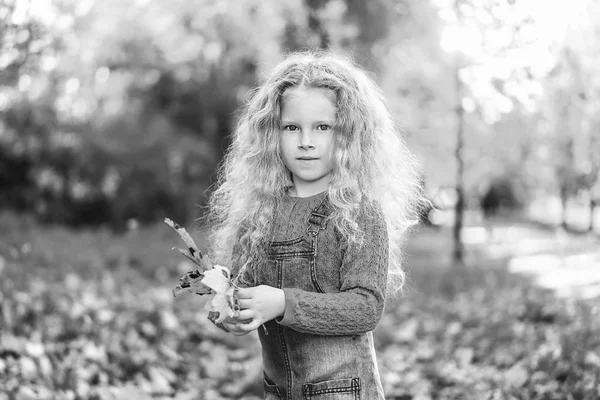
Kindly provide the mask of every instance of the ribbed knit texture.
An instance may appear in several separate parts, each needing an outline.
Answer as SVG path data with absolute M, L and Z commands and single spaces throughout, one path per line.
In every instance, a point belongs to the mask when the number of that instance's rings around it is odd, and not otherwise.
M 388 240 L 386 224 L 380 211 L 375 218 L 367 218 L 364 212 L 359 214 L 358 223 L 365 234 L 363 247 L 347 244 L 334 229 L 332 222 L 328 223 L 327 228 L 319 234 L 317 258 L 317 269 L 325 293 L 310 292 L 295 288 L 283 288 L 286 300 L 285 314 L 279 323 L 300 332 L 325 335 L 353 335 L 373 330 L 380 320 L 383 312 L 388 269 Z M 306 198 L 287 197 L 279 212 L 275 215 L 273 241 L 279 241 L 296 238 L 305 233 L 310 212 L 318 206 L 326 194 L 322 193 Z

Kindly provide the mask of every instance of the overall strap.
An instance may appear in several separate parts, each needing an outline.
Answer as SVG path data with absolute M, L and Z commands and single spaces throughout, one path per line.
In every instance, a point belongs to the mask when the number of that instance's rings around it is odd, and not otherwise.
M 320 230 L 326 229 L 328 218 L 332 211 L 332 207 L 329 203 L 327 195 L 325 196 L 318 206 L 312 211 L 310 216 L 307 222 L 307 228 L 306 232 L 311 234 L 312 236 L 316 236 Z

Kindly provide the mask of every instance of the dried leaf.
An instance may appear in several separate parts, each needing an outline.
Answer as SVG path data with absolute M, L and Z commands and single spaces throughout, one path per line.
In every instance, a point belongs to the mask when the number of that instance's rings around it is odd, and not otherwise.
M 21 386 L 18 391 L 16 395 L 16 400 L 36 400 L 38 396 L 34 390 L 26 386 Z
M 177 330 L 180 326 L 179 321 L 176 316 L 172 311 L 168 310 L 164 310 L 160 312 L 160 316 L 161 326 L 165 328 L 167 330 L 173 331 Z
M 459 347 L 454 351 L 454 356 L 457 362 L 460 367 L 465 368 L 472 363 L 475 353 L 474 349 L 470 347 Z
M 23 356 L 19 359 L 20 365 L 20 371 L 21 375 L 24 379 L 29 380 L 34 379 L 38 373 L 38 369 L 36 364 L 33 359 Z
M 596 353 L 592 351 L 588 351 L 585 356 L 584 361 L 587 364 L 591 365 L 595 367 L 600 367 L 600 356 Z
M 194 241 L 184 228 L 179 225 L 168 218 L 163 221 L 173 228 L 179 234 L 186 244 L 191 251 L 192 255 L 194 255 L 197 253 L 202 256 Z
M 214 291 L 215 293 L 220 294 L 227 292 L 231 288 L 230 273 L 229 269 L 223 266 L 215 265 L 213 269 L 205 272 L 202 281 L 202 283 Z
M 153 393 L 169 394 L 173 392 L 171 385 L 176 379 L 176 378 L 172 371 L 168 370 L 164 368 L 156 367 L 150 367 L 148 373 Z
M 504 375 L 505 381 L 508 387 L 519 388 L 523 386 L 527 381 L 529 377 L 528 371 L 521 365 L 517 364 L 507 371 Z
M 205 275 L 198 270 L 193 270 L 187 272 L 180 280 L 180 284 L 176 286 L 173 290 L 173 295 L 175 296 L 182 292 L 188 292 L 194 294 L 203 295 L 210 294 L 211 292 L 210 288 L 205 285 L 202 281 Z
M 176 250 L 178 251 L 187 258 L 197 265 L 202 267 L 203 265 L 201 260 L 196 258 L 197 257 L 192 256 L 189 250 L 173 247 L 172 250 Z
M 164 222 L 174 229 L 178 233 L 185 243 L 187 247 L 187 251 L 182 249 L 177 249 L 184 255 L 199 266 L 204 270 L 208 270 L 212 268 L 212 263 L 208 257 L 203 255 L 192 238 L 183 227 L 169 219 L 170 218 L 165 218 Z
M 231 380 L 231 376 L 229 374 L 229 363 L 228 350 L 224 345 L 214 344 L 205 349 L 205 353 L 200 358 L 200 364 L 205 375 L 212 379 L 224 379 Z
M 232 289 L 231 295 L 225 294 L 215 294 L 212 300 L 205 304 L 205 310 L 209 311 L 211 316 L 211 320 L 215 323 L 220 323 L 224 321 L 227 317 L 233 317 L 236 315 L 232 308 L 232 303 L 233 291 Z
M 182 292 L 187 292 L 202 295 L 212 295 L 212 297 L 205 305 L 205 309 L 209 311 L 209 319 L 215 323 L 222 323 L 228 316 L 232 317 L 236 315 L 239 310 L 234 301 L 235 290 L 231 280 L 231 273 L 227 267 L 216 265 L 212 266 L 209 259 L 201 253 L 193 240 L 185 230 L 185 229 L 167 218 L 165 222 L 178 232 L 188 247 L 187 251 L 183 249 L 177 249 L 186 257 L 201 267 L 201 269 L 188 271 L 180 280 L 180 284 L 173 289 L 174 296 Z
M 235 317 L 237 309 L 234 298 L 235 294 L 235 289 L 231 282 L 229 270 L 225 267 L 216 265 L 214 269 L 206 272 L 203 282 L 213 290 L 215 294 L 211 300 L 205 304 L 205 309 L 209 311 L 209 319 L 215 323 L 221 323 L 228 317 Z
M 25 344 L 25 350 L 30 356 L 34 358 L 38 358 L 42 356 L 43 355 L 45 351 L 43 343 L 30 341 Z

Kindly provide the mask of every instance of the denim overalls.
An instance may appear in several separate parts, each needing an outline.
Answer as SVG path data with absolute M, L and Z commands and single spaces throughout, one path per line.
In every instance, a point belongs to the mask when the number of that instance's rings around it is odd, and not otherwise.
M 372 333 L 348 336 L 330 336 L 302 333 L 281 325 L 275 320 L 271 320 L 258 330 L 263 354 L 265 399 L 284 399 L 289 400 L 312 399 L 340 400 L 347 399 L 384 399 L 376 362 Z M 303 235 L 286 240 L 269 242 L 268 261 L 258 271 L 258 285 L 264 284 L 279 288 L 297 288 L 313 292 L 338 292 L 333 288 L 324 286 L 319 282 L 316 259 L 318 252 L 319 238 L 327 227 L 327 218 L 330 212 L 326 196 L 312 212 L 307 222 Z M 339 265 L 332 265 L 327 267 L 339 269 Z M 333 230 L 331 225 L 327 231 Z

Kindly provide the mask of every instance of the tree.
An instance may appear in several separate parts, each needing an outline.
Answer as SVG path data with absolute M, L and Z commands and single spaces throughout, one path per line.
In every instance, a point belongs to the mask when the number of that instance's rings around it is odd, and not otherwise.
M 138 4 L 113 0 L 103 2 L 51 1 L 29 9 L 27 1 L 5 0 L 0 3 L 0 63 L 3 68 L 0 83 L 11 87 L 0 92 L 0 131 L 7 140 L 1 143 L 0 183 L 11 196 L 2 199 L 3 205 L 32 209 L 48 220 L 81 221 L 92 216 L 109 214 L 113 225 L 133 216 L 148 221 L 166 211 L 173 216 L 191 216 L 191 212 L 180 212 L 182 208 L 192 210 L 203 201 L 213 172 L 229 141 L 235 122 L 235 111 L 245 99 L 263 70 L 278 61 L 292 35 L 298 49 L 313 46 L 315 35 L 323 46 L 337 46 L 355 33 L 352 29 L 345 30 L 341 21 L 347 8 L 344 1 L 294 1 L 252 0 L 231 6 L 230 2 L 207 0 L 166 2 L 149 0 L 141 8 Z M 17 174 L 6 172 L 15 168 L 21 169 L 23 179 L 14 180 Z M 153 205 L 135 208 L 145 199 Z M 140 177 L 145 177 L 145 185 L 136 185 Z M 14 149 L 27 148 L 20 156 Z
M 590 18 L 580 20 L 578 24 L 571 24 L 565 31 L 564 40 L 556 43 L 551 48 L 556 60 L 551 71 L 544 80 L 545 97 L 542 103 L 539 140 L 544 149 L 539 158 L 541 162 L 553 171 L 553 185 L 561 200 L 562 208 L 561 226 L 569 227 L 567 217 L 568 200 L 574 197 L 587 197 L 589 213 L 587 230 L 594 231 L 594 214 L 598 198 L 598 185 L 600 169 L 600 132 L 598 128 L 600 121 L 599 115 L 600 85 L 598 63 L 600 56 L 599 28 L 595 22 L 600 15 L 600 7 L 595 1 L 580 2 L 574 12 L 580 13 L 584 11 Z
M 457 265 L 462 263 L 461 231 L 463 223 L 463 211 L 489 182 L 502 177 L 499 173 L 509 162 L 515 165 L 522 162 L 521 158 L 512 160 L 510 154 L 528 154 L 529 132 L 521 130 L 512 132 L 504 118 L 525 120 L 535 97 L 530 83 L 536 79 L 530 70 L 537 66 L 522 61 L 523 51 L 527 51 L 528 41 L 524 32 L 531 23 L 529 16 L 504 1 L 494 0 L 484 2 L 440 0 L 431 3 L 410 3 L 410 22 L 394 28 L 388 40 L 389 49 L 384 64 L 392 67 L 385 70 L 386 80 L 384 85 L 390 92 L 397 111 L 421 157 L 427 161 L 425 167 L 432 186 L 454 187 L 456 195 L 454 232 L 455 242 L 454 257 Z

